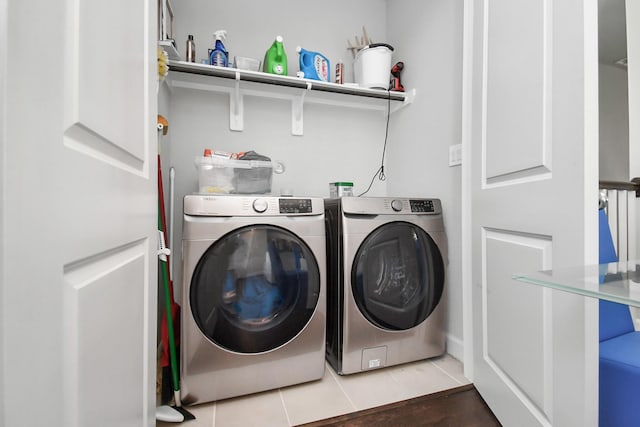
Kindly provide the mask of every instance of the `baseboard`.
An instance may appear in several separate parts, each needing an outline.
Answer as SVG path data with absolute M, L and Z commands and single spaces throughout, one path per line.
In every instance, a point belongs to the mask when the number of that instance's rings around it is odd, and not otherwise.
M 455 358 L 460 361 L 464 361 L 464 344 L 462 340 L 454 336 L 447 334 L 446 337 L 446 345 L 447 353 Z

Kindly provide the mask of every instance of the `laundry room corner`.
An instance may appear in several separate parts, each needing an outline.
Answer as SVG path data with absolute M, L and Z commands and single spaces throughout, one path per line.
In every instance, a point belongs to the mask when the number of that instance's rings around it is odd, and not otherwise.
M 176 58 L 168 64 L 174 67 L 158 90 L 158 112 L 168 122 L 168 132 L 159 132 L 159 147 L 171 239 L 173 281 L 176 299 L 182 310 L 180 344 L 182 389 L 185 405 L 208 404 L 328 377 L 327 369 L 339 377 L 404 364 L 452 359 L 463 361 L 462 319 L 460 167 L 449 167 L 449 147 L 460 143 L 461 73 L 462 2 L 421 2 L 414 0 L 333 0 L 310 15 L 294 0 L 279 0 L 265 4 L 244 0 L 223 4 L 196 0 L 173 3 Z M 203 159 L 222 158 L 234 162 L 246 152 L 283 167 L 269 176 L 267 191 L 247 192 L 216 185 L 203 188 Z M 355 35 L 393 51 L 393 89 L 359 87 L 355 81 L 356 52 L 349 49 Z M 229 62 L 246 57 L 268 62 L 268 48 L 274 40 L 285 45 L 287 75 L 273 80 L 264 72 L 213 66 L 210 58 L 222 32 Z M 344 83 L 326 82 L 327 86 L 297 78 L 298 46 L 319 51 L 342 64 Z M 272 343 L 276 324 L 300 310 L 291 301 L 306 300 L 306 294 L 321 296 L 305 331 Z M 331 365 L 330 338 L 337 330 L 356 338 L 345 344 L 350 357 Z M 307 235 L 307 221 L 323 222 L 327 233 L 326 270 L 316 234 Z M 282 287 L 270 297 L 262 292 L 280 282 L 294 281 L 305 292 L 290 297 Z M 264 346 L 235 348 L 236 341 L 256 343 L 256 334 L 244 336 L 246 330 L 265 330 Z M 352 241 L 340 251 L 329 245 L 329 230 L 335 226 L 338 238 Z M 345 307 L 332 305 L 340 299 L 333 288 L 356 294 Z M 348 183 L 349 195 L 331 196 L 330 183 Z M 270 304 L 266 315 L 250 302 L 246 292 Z M 329 260 L 345 265 L 344 273 L 330 277 Z M 343 310 L 361 322 L 337 326 Z M 262 369 L 272 369 L 276 375 L 259 382 L 253 378 Z M 182 60 L 195 41 L 194 64 Z M 327 357 L 325 375 L 304 367 L 317 367 Z M 331 212 L 344 221 L 344 230 L 329 219 Z M 425 380 L 435 382 L 440 374 L 428 371 Z M 312 260 L 317 260 L 321 274 L 316 278 Z M 237 378 L 243 379 L 227 389 L 218 379 L 230 384 Z M 320 331 L 321 318 L 326 317 L 327 331 Z M 367 315 L 366 304 L 380 306 Z M 291 376 L 276 374 L 287 366 Z M 313 251 L 300 256 L 307 244 Z M 227 169 L 237 179 L 235 166 Z M 236 319 L 223 328 L 224 319 Z M 357 269 L 352 259 L 362 259 Z M 331 201 L 345 200 L 334 207 Z
M 462 55 L 463 1 L 425 2 L 418 0 L 394 0 L 388 2 L 388 23 L 402 22 L 402 26 L 390 24 L 388 30 L 389 42 L 397 46 L 395 57 L 405 62 L 402 79 L 405 84 L 419 89 L 412 105 L 394 115 L 390 125 L 390 143 L 387 172 L 389 193 L 408 196 L 434 197 L 441 198 L 445 225 L 448 238 L 448 260 L 445 293 L 448 307 L 445 327 L 447 338 L 447 352 L 462 361 L 463 357 L 462 265 L 461 256 L 461 166 L 449 166 L 449 148 L 461 143 L 462 75 Z

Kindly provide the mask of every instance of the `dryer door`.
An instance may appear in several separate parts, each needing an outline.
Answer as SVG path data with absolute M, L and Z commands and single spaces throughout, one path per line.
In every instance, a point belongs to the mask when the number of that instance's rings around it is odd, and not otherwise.
M 216 344 L 231 351 L 242 353 L 258 353 L 278 348 L 296 336 L 310 320 L 318 302 L 320 289 L 320 276 L 318 264 L 312 252 L 302 239 L 286 229 L 270 225 L 253 225 L 236 229 L 218 240 L 210 246 L 199 261 L 193 274 L 189 292 L 191 308 L 195 321 L 203 334 Z
M 384 224 L 369 234 L 360 246 L 354 258 L 351 281 L 353 294 L 357 305 L 362 314 L 372 323 L 381 328 L 389 330 L 406 330 L 418 325 L 424 321 L 436 307 L 441 298 L 444 285 L 444 267 L 442 255 L 432 238 L 422 228 L 407 222 L 397 221 Z

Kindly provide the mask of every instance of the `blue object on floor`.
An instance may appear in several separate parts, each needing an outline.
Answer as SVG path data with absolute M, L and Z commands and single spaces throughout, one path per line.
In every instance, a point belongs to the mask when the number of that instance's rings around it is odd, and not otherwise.
M 603 300 L 599 300 L 599 332 L 600 338 L 599 353 L 599 427 L 609 427 L 640 426 L 640 406 L 638 400 L 640 393 L 640 332 L 635 331 L 628 305 Z M 605 212 L 600 208 L 599 215 L 599 260 L 600 264 L 618 261 Z
M 607 216 L 604 209 L 599 209 L 599 263 L 602 264 L 606 263 L 617 262 L 618 260 L 608 222 Z

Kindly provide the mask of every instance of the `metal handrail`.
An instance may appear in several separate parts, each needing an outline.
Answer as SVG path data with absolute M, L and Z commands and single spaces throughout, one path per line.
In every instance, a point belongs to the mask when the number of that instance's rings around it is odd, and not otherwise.
M 622 181 L 602 180 L 599 181 L 599 190 L 616 190 L 631 191 L 635 191 L 636 195 L 636 198 L 640 198 L 640 178 L 636 177 L 629 182 Z M 608 204 L 608 199 L 604 191 L 599 191 L 599 209 L 607 208 Z
M 640 197 L 640 178 L 634 178 L 629 182 L 619 181 L 599 180 L 599 189 L 623 190 L 632 191 L 636 191 L 636 197 Z

